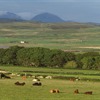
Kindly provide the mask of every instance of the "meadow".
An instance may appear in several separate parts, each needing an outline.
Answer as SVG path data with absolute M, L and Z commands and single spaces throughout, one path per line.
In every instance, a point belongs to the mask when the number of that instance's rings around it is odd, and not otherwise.
M 11 66 L 0 66 L 0 69 L 3 70 L 8 71 L 8 73 L 19 74 L 25 74 L 26 72 L 26 75 L 31 74 L 37 76 L 52 76 L 52 79 L 48 79 L 44 78 L 40 79 L 42 86 L 32 86 L 33 82 L 33 77 L 28 77 L 28 75 L 26 79 L 24 79 L 20 76 L 12 76 L 12 78 L 10 79 L 0 79 L 0 100 L 36 100 L 81 100 L 99 100 L 100 96 L 100 80 L 98 81 L 91 80 L 91 78 L 94 79 L 100 79 L 100 72 L 95 70 L 82 70 L 64 69 L 59 69 L 43 68 L 39 68 L 25 67 L 21 67 L 15 66 L 17 67 Z M 72 76 L 76 77 L 80 77 L 81 80 L 77 81 L 72 81 L 68 79 L 64 78 L 53 78 L 58 76 L 67 77 Z M 17 81 L 23 82 L 27 83 L 23 86 L 16 86 L 14 83 Z M 51 88 L 52 89 L 59 89 L 60 91 L 60 93 L 50 93 Z M 93 91 L 93 94 L 91 95 L 87 95 L 83 93 L 87 91 Z M 80 94 L 74 94 L 74 90 L 77 90 L 75 89 L 79 89 Z M 85 79 L 86 77 L 86 80 L 82 80 L 84 76 Z
M 99 45 L 100 41 L 100 26 L 94 24 L 78 23 L 66 22 L 68 23 L 45 23 L 27 22 L 9 22 L 7 23 L 0 23 L 0 47 L 5 47 L 17 45 L 21 46 L 30 47 L 44 47 L 52 49 L 72 50 L 81 51 L 99 51 L 100 47 Z M 20 41 L 25 41 L 28 43 L 21 44 Z
M 85 70 L 67 69 L 47 68 L 38 68 L 14 66 L 0 66 L 0 70 L 4 70 L 9 72 L 7 73 L 11 73 L 16 74 L 10 79 L 0 79 L 0 100 L 50 100 L 99 100 L 100 96 L 100 71 L 98 70 Z M 51 23 L 21 22 L 10 22 L 6 23 L 0 23 L 0 47 L 6 48 L 7 47 L 16 45 L 28 47 L 43 47 L 53 49 L 71 50 L 74 51 L 84 51 L 82 52 L 89 51 L 100 51 L 100 26 L 94 24 L 78 23 Z M 26 79 L 22 79 L 22 76 L 16 76 L 19 75 L 24 75 L 24 74 L 28 75 L 39 76 L 44 76 L 42 77 L 48 76 L 52 76 L 52 79 L 45 79 L 47 78 L 40 79 L 42 83 L 42 86 L 32 86 L 33 81 L 33 77 L 26 76 L 28 77 Z M 25 86 L 17 86 L 14 84 L 16 81 L 25 82 Z M 50 93 L 51 88 L 52 89 L 59 89 L 61 93 Z M 86 95 L 83 93 L 87 91 L 93 91 L 93 95 Z M 70 81 L 70 78 L 78 78 L 81 80 L 77 81 Z M 74 89 L 79 89 L 80 94 L 74 94 Z M 26 41 L 26 43 L 22 44 L 21 45 L 20 41 Z M 6 74 L 9 75 L 11 74 Z

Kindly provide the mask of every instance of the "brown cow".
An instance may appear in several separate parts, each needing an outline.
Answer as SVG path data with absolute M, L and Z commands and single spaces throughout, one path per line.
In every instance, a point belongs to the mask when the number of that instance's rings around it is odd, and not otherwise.
M 93 92 L 91 91 L 86 91 L 88 92 L 84 92 L 84 94 L 87 94 L 92 95 Z
M 79 90 L 77 88 L 74 92 L 75 94 L 79 94 Z
M 50 89 L 50 93 L 56 93 L 56 92 L 53 88 L 51 91 Z
M 59 90 L 57 89 L 55 89 L 56 93 L 59 93 Z
M 59 90 L 57 89 L 54 89 L 50 90 L 50 93 L 59 93 Z
M 75 78 L 70 78 L 70 81 L 74 82 L 75 80 Z

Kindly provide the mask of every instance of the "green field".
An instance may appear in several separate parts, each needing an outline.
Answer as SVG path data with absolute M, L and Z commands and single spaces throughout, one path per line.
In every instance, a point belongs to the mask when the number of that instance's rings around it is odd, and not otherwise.
M 38 68 L 14 66 L 0 66 L 0 70 L 8 71 L 7 75 L 11 76 L 11 79 L 0 79 L 0 100 L 99 100 L 100 98 L 100 71 L 98 70 L 85 70 L 67 69 L 47 68 Z M 100 26 L 94 25 L 95 24 L 75 23 L 46 23 L 26 22 L 10 22 L 6 23 L 0 23 L 0 47 L 6 48 L 7 47 L 16 45 L 28 47 L 44 47 L 52 49 L 72 50 L 73 51 L 100 51 Z M 43 76 L 44 78 L 40 79 L 42 83 L 42 86 L 32 86 L 33 81 L 33 77 L 29 77 L 29 75 L 36 76 Z M 17 81 L 22 82 L 26 82 L 25 86 L 16 86 L 14 83 Z M 59 89 L 61 93 L 50 93 L 51 88 L 52 89 Z M 86 95 L 83 93 L 87 91 L 93 91 L 93 95 Z M 74 89 L 79 89 L 80 94 L 74 94 Z M 81 80 L 75 81 L 70 81 L 70 78 L 78 78 Z M 23 74 L 27 75 L 27 78 L 23 80 L 22 77 Z M 52 79 L 46 79 L 45 77 L 48 76 L 52 76 Z M 20 41 L 26 41 L 26 43 L 22 44 L 21 45 Z M 13 75 L 9 74 L 11 73 L 15 74 Z
M 86 51 L 93 50 L 91 51 L 98 50 L 96 51 L 100 50 L 100 26 L 97 26 L 93 24 L 75 23 L 54 23 L 56 24 L 50 23 L 44 23 L 26 22 L 11 22 L 7 23 L 0 23 L 0 46 L 3 47 L 13 46 L 16 45 L 30 47 L 44 47 L 54 49 L 72 50 L 76 50 L 79 51 L 84 50 Z M 29 43 L 20 44 L 20 41 L 25 41 Z
M 66 100 L 64 99 L 71 100 L 99 100 L 100 96 L 99 93 L 100 95 L 100 83 L 86 82 L 72 82 L 64 80 L 45 79 L 41 79 L 41 81 L 43 85 L 38 87 L 36 86 L 32 86 L 32 78 L 29 78 L 25 80 L 23 80 L 20 78 L 13 78 L 15 79 L 7 80 L 9 79 L 4 79 L 0 80 L 0 91 L 1 91 L 0 95 L 0 99 L 3 100 L 19 100 L 17 99 L 22 100 Z M 17 80 L 21 80 L 19 81 L 21 82 L 25 81 L 26 83 L 26 85 L 24 86 L 15 86 L 14 84 Z M 60 93 L 56 94 L 57 93 L 53 94 L 49 92 L 52 89 L 59 89 L 60 91 Z M 90 95 L 82 94 L 87 91 L 93 91 L 93 95 Z M 75 91 L 78 87 L 80 94 L 74 94 L 74 89 Z
M 37 76 L 46 76 L 50 75 L 53 76 L 53 77 L 52 79 L 48 79 L 44 78 L 40 79 L 42 83 L 42 86 L 32 86 L 32 83 L 33 77 L 28 77 L 27 75 L 27 78 L 23 80 L 21 76 L 17 76 L 17 75 L 11 77 L 13 78 L 9 79 L 0 79 L 0 92 L 1 90 L 0 96 L 0 100 L 99 100 L 100 96 L 100 80 L 98 81 L 91 80 L 91 78 L 94 79 L 100 79 L 100 71 L 86 70 L 80 70 L 64 69 L 60 69 L 42 68 L 37 68 L 19 67 L 11 67 L 5 66 L 7 67 L 2 66 L 0 69 L 3 70 L 10 72 L 14 74 L 25 74 L 26 72 L 26 75 L 31 74 Z M 71 81 L 65 78 L 63 80 L 62 78 L 58 79 L 54 78 L 55 77 L 54 76 L 58 76 L 67 77 L 71 76 L 76 77 L 80 77 L 81 80 L 77 81 Z M 14 83 L 17 81 L 24 82 L 26 83 L 25 86 L 16 86 Z M 51 88 L 52 89 L 59 89 L 60 91 L 60 93 L 50 93 Z M 87 91 L 93 91 L 93 95 L 87 95 L 83 93 Z M 74 94 L 74 90 L 77 89 L 79 89 L 80 94 Z M 82 80 L 83 78 L 83 77 L 87 80 Z M 88 81 L 87 79 L 88 77 Z

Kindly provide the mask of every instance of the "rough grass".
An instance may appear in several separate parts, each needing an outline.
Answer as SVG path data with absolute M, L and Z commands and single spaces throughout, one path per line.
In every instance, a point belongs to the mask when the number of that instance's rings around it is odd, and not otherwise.
M 14 22 L 12 23 L 0 23 L 0 46 L 4 45 L 5 46 L 10 46 L 17 45 L 29 47 L 37 46 L 41 47 L 45 47 L 54 49 L 58 49 L 79 50 L 87 50 L 89 49 L 84 47 L 90 47 L 89 50 L 91 50 L 95 49 L 96 50 L 100 48 L 96 48 L 94 47 L 99 47 L 100 39 L 100 31 L 99 33 L 100 27 L 98 26 L 85 24 L 75 23 L 64 23 L 52 24 L 48 23 L 48 24 L 43 23 L 25 22 Z M 21 40 L 29 42 L 28 44 L 20 44 L 20 42 Z

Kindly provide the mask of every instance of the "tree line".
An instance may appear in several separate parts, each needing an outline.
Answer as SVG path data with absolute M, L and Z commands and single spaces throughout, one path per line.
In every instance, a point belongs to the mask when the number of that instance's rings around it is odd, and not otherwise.
M 49 67 L 56 68 L 54 67 L 61 68 L 67 68 L 84 69 L 100 69 L 100 56 L 99 52 L 90 52 L 80 53 L 76 54 L 72 52 L 65 52 L 61 50 L 54 50 L 56 49 L 52 50 L 47 48 L 37 47 L 24 47 L 16 46 L 12 46 L 10 47 L 5 49 L 1 48 L 0 51 L 0 65 L 13 65 L 24 66 L 41 67 Z

